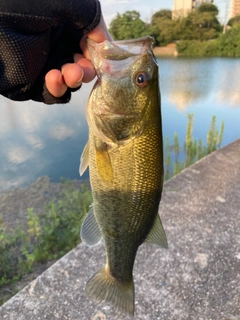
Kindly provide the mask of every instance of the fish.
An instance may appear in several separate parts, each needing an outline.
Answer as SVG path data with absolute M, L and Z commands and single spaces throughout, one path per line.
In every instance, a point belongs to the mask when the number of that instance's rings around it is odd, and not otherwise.
M 104 301 L 111 304 L 123 313 L 134 316 L 134 288 L 133 271 L 134 263 L 138 248 L 143 243 L 154 243 L 164 248 L 168 247 L 166 235 L 158 212 L 163 185 L 163 147 L 162 136 L 161 103 L 159 84 L 158 64 L 152 50 L 153 38 L 149 36 L 140 38 L 132 40 L 108 41 L 97 43 L 92 40 L 88 40 L 88 48 L 97 76 L 97 80 L 90 94 L 86 110 L 86 117 L 89 129 L 89 138 L 81 156 L 80 165 L 80 176 L 89 166 L 89 172 L 93 201 L 91 208 L 82 224 L 80 233 L 82 241 L 90 247 L 96 245 L 103 239 L 106 252 L 106 264 L 87 282 L 86 291 L 88 295 L 98 302 Z

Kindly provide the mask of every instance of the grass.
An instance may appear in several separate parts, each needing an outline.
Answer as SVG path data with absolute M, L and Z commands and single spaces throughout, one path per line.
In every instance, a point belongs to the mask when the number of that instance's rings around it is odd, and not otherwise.
M 81 224 L 85 216 L 92 201 L 91 193 L 84 183 L 79 190 L 74 189 L 71 185 L 70 181 L 64 181 L 64 189 L 57 203 L 50 202 L 43 210 L 42 214 L 38 215 L 34 212 L 33 208 L 29 208 L 26 214 L 27 218 L 28 229 L 26 232 L 19 226 L 10 232 L 0 218 L 0 287 L 6 285 L 16 282 L 25 274 L 29 273 L 35 265 L 48 261 L 59 258 L 77 245 L 80 241 L 79 233 Z M 217 149 L 221 146 L 223 136 L 224 126 L 223 121 L 219 131 L 216 128 L 216 117 L 213 116 L 207 136 L 205 146 L 201 139 L 198 141 L 193 138 L 193 128 L 194 118 L 193 114 L 188 114 L 188 121 L 184 146 L 180 149 L 178 136 L 175 132 L 172 147 L 168 136 L 165 142 L 165 181 L 193 163 L 197 160 Z M 4 303 L 4 299 L 0 297 L 0 305 Z
M 224 128 L 224 124 L 223 120 L 219 130 L 217 130 L 216 125 L 216 116 L 213 116 L 211 122 L 209 130 L 206 136 L 206 143 L 203 142 L 202 139 L 197 140 L 193 138 L 193 134 L 194 114 L 188 114 L 188 120 L 184 145 L 182 150 L 179 145 L 179 141 L 177 133 L 174 134 L 173 143 L 171 145 L 170 139 L 166 136 L 165 147 L 165 180 L 167 180 L 200 159 L 221 147 L 223 136 Z M 179 159 L 181 155 L 182 160 Z

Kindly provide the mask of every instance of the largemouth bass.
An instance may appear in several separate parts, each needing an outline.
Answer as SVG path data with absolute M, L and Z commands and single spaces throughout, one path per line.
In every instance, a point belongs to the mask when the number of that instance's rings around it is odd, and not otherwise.
M 91 278 L 87 284 L 86 291 L 91 297 L 100 302 L 104 300 L 111 303 L 119 309 L 128 314 L 134 314 L 134 286 L 132 273 L 136 254 L 139 246 L 144 242 L 155 243 L 167 249 L 167 239 L 158 212 L 163 182 L 163 162 L 162 137 L 158 67 L 157 63 L 152 51 L 152 37 L 144 37 L 136 40 L 96 43 L 89 39 L 88 46 L 91 57 L 96 70 L 98 79 L 90 95 L 86 114 L 89 127 L 89 140 L 82 154 L 80 168 L 81 176 L 89 165 L 93 204 L 82 225 L 81 232 L 82 241 L 91 246 L 95 245 L 103 238 L 106 251 L 106 265 Z

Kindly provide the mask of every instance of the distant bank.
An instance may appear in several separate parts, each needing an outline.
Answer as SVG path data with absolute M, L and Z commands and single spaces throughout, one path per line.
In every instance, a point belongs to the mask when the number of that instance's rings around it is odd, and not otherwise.
M 160 47 L 155 47 L 153 50 L 153 51 L 156 57 L 157 56 L 178 56 L 178 53 L 176 49 L 176 45 L 175 43 L 171 43 L 166 46 Z

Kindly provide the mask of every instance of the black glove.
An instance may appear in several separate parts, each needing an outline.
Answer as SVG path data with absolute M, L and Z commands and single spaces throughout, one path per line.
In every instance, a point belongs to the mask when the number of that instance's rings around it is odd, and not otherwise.
M 71 96 L 71 91 L 78 90 L 68 88 L 67 92 L 60 98 L 56 98 L 50 94 L 45 85 L 44 80 L 46 73 L 52 69 L 60 69 L 63 64 L 73 62 L 73 57 L 74 53 L 81 52 L 79 45 L 81 38 L 86 34 L 94 29 L 99 23 L 101 15 L 100 3 L 96 0 L 20 0 L 6 0 L 0 2 L 0 94 L 13 100 L 21 101 L 30 99 L 44 102 L 48 104 L 57 103 L 65 103 L 69 101 Z

